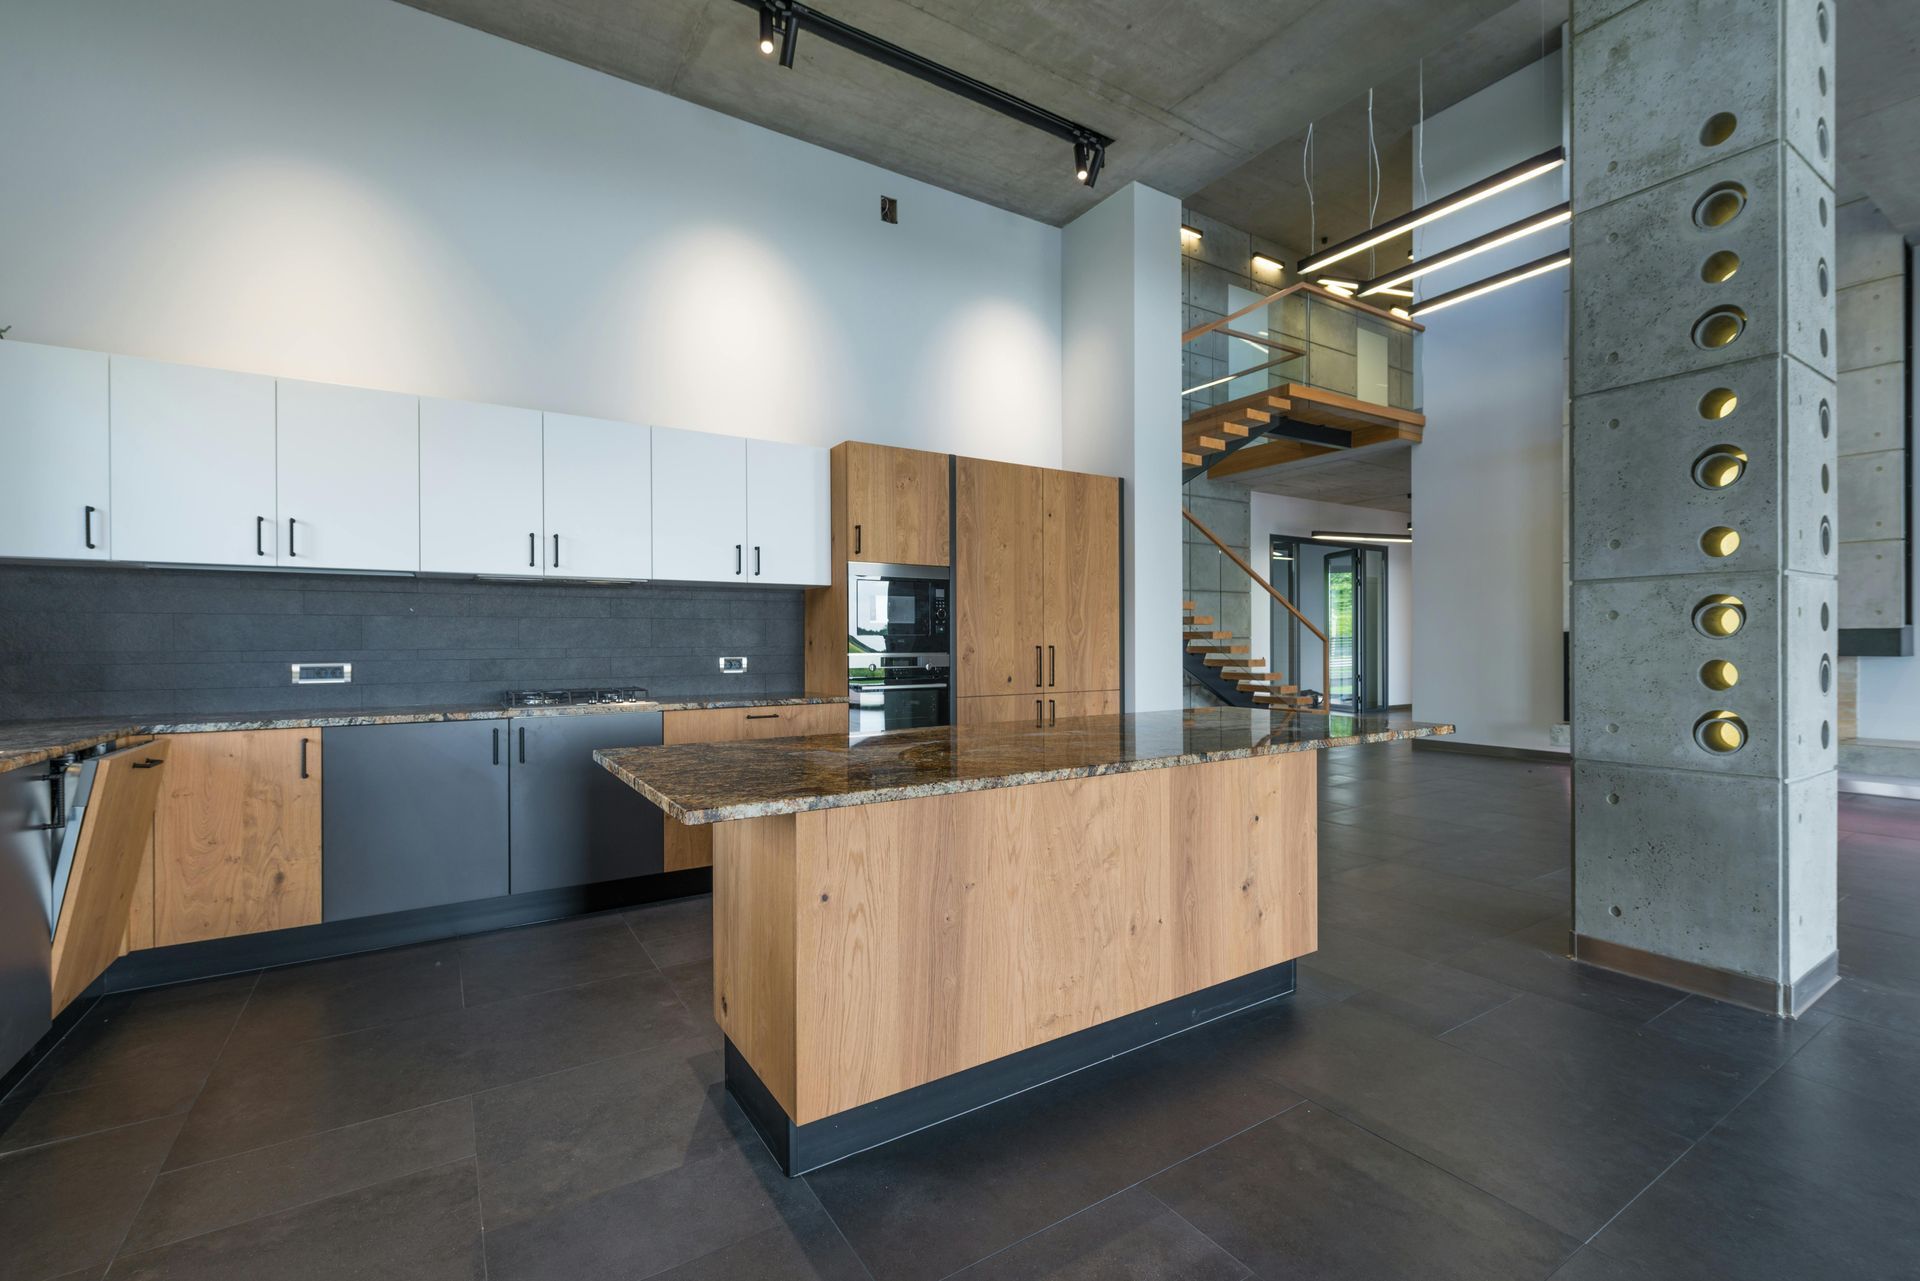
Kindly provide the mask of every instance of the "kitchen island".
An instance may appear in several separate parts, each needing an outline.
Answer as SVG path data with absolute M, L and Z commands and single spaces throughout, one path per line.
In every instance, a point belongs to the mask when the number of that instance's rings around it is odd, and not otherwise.
M 1019 722 L 902 730 L 861 738 L 819 736 L 751 742 L 597 750 L 595 760 L 682 824 L 713 824 L 715 1017 L 725 1035 L 727 1083 L 789 1174 L 803 1172 L 1101 1060 L 1292 991 L 1294 959 L 1316 949 L 1316 751 L 1449 732 L 1451 728 L 1366 717 L 1220 708 L 1090 717 L 1038 728 Z

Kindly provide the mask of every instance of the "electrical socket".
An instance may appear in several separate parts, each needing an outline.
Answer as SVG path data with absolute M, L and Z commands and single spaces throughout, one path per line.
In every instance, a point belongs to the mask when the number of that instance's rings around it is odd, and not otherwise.
M 725 674 L 741 674 L 747 670 L 748 660 L 745 656 L 732 657 L 722 656 L 719 660 L 720 671 Z

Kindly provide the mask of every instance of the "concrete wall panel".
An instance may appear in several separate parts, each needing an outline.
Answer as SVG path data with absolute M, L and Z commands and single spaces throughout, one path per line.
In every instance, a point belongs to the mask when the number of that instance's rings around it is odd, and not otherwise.
M 1836 432 L 1838 452 L 1843 455 L 1903 448 L 1905 438 L 1905 367 L 1904 363 L 1841 372 L 1838 379 L 1838 402 L 1836 408 Z M 1844 360 L 1845 340 L 1843 335 L 1841 356 Z
M 1842 456 L 1838 461 L 1838 488 L 1840 508 L 1846 514 L 1838 532 L 1843 542 L 1884 541 L 1901 537 L 1905 528 L 1905 453 L 1899 449 L 1873 453 Z
M 1906 544 L 1899 540 L 1872 542 L 1847 542 L 1840 544 L 1837 553 L 1840 577 L 1847 584 L 1840 608 L 1840 626 L 1846 628 L 1873 628 L 1899 626 L 1905 622 L 1903 605 L 1906 570 Z
M 1905 354 L 1904 280 L 1896 277 L 1864 283 L 1840 290 L 1838 299 L 1839 369 L 1854 370 L 1903 361 Z

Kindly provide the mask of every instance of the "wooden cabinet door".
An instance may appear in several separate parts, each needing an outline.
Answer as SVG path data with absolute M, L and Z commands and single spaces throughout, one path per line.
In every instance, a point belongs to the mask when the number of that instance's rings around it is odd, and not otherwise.
M 543 518 L 541 413 L 502 406 L 423 398 L 420 404 L 420 570 L 426 572 L 539 577 Z
M 129 927 L 130 914 L 169 750 L 166 739 L 120 750 L 99 759 L 75 847 L 63 898 L 57 905 L 51 957 L 51 1013 L 57 1015 L 120 955 Z
M 828 734 L 846 735 L 849 731 L 848 704 L 838 702 L 764 707 L 668 710 L 663 715 L 662 740 L 665 744 L 733 741 Z M 712 825 L 685 825 L 670 817 L 664 818 L 664 872 L 712 865 Z
M 321 828 L 322 736 L 318 730 L 289 729 L 171 735 L 169 765 L 154 827 L 154 946 L 164 946 L 316 923 L 321 920 L 322 862 Z
M 1115 689 L 1096 691 L 1048 691 L 1045 706 L 1045 723 L 1049 728 L 1063 721 L 1085 717 L 1117 714 L 1120 710 L 1120 690 Z
M 848 441 L 843 447 L 846 459 L 846 527 L 843 533 L 848 559 L 862 562 L 946 566 L 951 564 L 949 481 L 950 455 Z
M 749 439 L 746 443 L 747 581 L 762 584 L 824 586 L 831 582 L 829 559 L 830 488 L 828 451 L 816 447 Z
M 1045 479 L 1045 634 L 1048 693 L 1118 689 L 1120 682 L 1120 594 L 1121 590 L 1119 483 L 1113 478 L 1062 471 L 1047 471 Z
M 108 357 L 103 353 L 11 341 L 0 342 L 0 454 L 7 462 L 0 470 L 0 557 L 104 560 L 109 556 L 109 460 Z
M 646 426 L 568 415 L 544 414 L 544 518 L 546 533 L 542 551 L 544 575 L 549 578 L 644 580 L 653 576 L 651 457 L 652 433 Z
M 1044 471 L 1037 468 L 966 458 L 956 459 L 956 499 L 953 626 L 956 693 L 964 696 L 1039 691 L 1044 687 L 1044 602 L 1043 545 Z
M 277 381 L 277 502 L 281 565 L 338 570 L 417 571 L 420 567 L 420 496 L 419 397 L 384 391 L 283 379 Z
M 746 442 L 743 438 L 655 427 L 652 433 L 652 468 L 653 578 L 666 581 L 719 582 L 748 582 L 746 552 Z
M 110 358 L 110 437 L 113 549 L 116 560 L 239 566 L 278 564 L 275 383 L 271 377 L 115 356 Z
M 972 725 L 1001 722 L 1022 722 L 1036 728 L 1044 725 L 1046 702 L 1044 691 L 1020 694 L 961 696 L 953 700 L 955 725 Z

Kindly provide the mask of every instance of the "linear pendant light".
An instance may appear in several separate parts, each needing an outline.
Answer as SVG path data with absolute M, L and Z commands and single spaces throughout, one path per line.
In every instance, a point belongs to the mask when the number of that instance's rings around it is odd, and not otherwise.
M 1360 287 L 1359 296 L 1364 297 L 1373 294 L 1395 294 L 1406 297 L 1398 288 L 1428 273 L 1448 267 L 1543 230 L 1569 222 L 1571 215 L 1570 203 L 1563 203 L 1366 282 Z
M 1301 259 L 1295 269 L 1302 274 L 1309 274 L 1389 241 L 1400 235 L 1563 166 L 1566 161 L 1565 147 L 1556 147 L 1362 233 L 1354 238 Z
M 1571 250 L 1561 250 L 1554 253 L 1454 290 L 1419 302 L 1411 310 L 1411 315 L 1418 316 L 1476 298 L 1567 265 L 1571 262 Z
M 1316 530 L 1309 536 L 1310 540 L 1327 542 L 1350 543 L 1410 544 L 1413 540 L 1411 532 L 1402 534 L 1390 533 L 1326 531 Z

